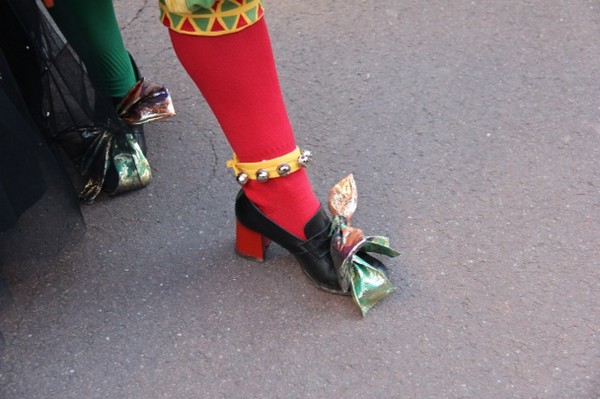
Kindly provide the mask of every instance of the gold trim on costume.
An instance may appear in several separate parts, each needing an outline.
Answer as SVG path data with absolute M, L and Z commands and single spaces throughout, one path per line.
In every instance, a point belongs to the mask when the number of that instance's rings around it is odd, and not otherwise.
M 199 5 L 188 5 L 193 2 L 184 0 L 159 0 L 161 14 L 160 18 L 163 24 L 178 33 L 202 36 L 218 36 L 238 32 L 257 22 L 262 18 L 264 11 L 261 0 L 218 0 L 210 7 L 203 7 Z

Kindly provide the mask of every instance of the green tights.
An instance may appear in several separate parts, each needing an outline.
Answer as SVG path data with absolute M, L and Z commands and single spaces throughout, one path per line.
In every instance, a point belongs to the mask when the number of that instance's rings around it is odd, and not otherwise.
M 85 64 L 92 82 L 98 87 L 104 90 L 112 97 L 123 97 L 136 82 L 135 73 L 128 53 L 125 48 L 117 22 L 112 0 L 55 0 L 55 5 L 48 10 L 58 26 L 70 44 Z

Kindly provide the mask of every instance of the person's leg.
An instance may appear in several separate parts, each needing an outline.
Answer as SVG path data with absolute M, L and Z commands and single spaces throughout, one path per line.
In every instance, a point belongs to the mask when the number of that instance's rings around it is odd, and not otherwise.
M 95 87 L 108 95 L 113 105 L 118 106 L 122 99 L 135 84 L 140 77 L 132 60 L 124 45 L 115 14 L 112 0 L 55 0 L 53 5 L 49 9 L 50 14 L 65 37 L 85 65 L 91 80 Z M 132 125 L 129 129 L 145 155 L 147 151 L 143 125 Z
M 96 86 L 106 91 L 109 96 L 116 98 L 123 97 L 137 81 L 130 57 L 124 45 L 115 15 L 112 0 L 55 0 L 54 5 L 49 10 L 51 15 L 70 44 L 85 64 L 90 77 Z
M 296 147 L 294 135 L 286 110 L 278 79 L 269 36 L 264 18 L 253 25 L 236 33 L 219 36 L 197 36 L 178 33 L 170 30 L 171 38 L 176 54 L 212 109 L 240 162 L 257 162 L 273 159 L 292 152 Z M 263 183 L 251 179 L 243 188 L 246 195 L 265 215 L 295 236 L 305 239 L 304 225 L 318 212 L 320 205 L 303 168 L 282 178 L 272 178 Z

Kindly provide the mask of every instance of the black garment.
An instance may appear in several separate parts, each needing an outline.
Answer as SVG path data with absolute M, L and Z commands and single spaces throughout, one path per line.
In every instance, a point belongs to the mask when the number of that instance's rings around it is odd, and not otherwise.
M 107 96 L 98 95 L 92 87 L 82 65 L 72 51 L 57 33 L 37 0 L 0 0 L 0 265 L 20 263 L 30 256 L 45 257 L 56 253 L 84 233 L 84 225 L 76 189 L 77 176 L 55 141 L 62 131 L 77 126 L 91 125 L 94 119 L 110 120 L 114 112 Z
M 4 231 L 15 224 L 22 213 L 40 199 L 47 187 L 40 165 L 38 153 L 41 145 L 40 139 L 32 122 L 11 72 L 7 67 L 5 56 L 0 51 L 0 109 L 2 109 L 2 116 L 0 120 L 0 231 Z
M 0 107 L 2 114 L 0 121 L 0 231 L 4 231 L 15 224 L 21 214 L 38 200 L 46 190 L 46 186 L 35 150 L 40 146 L 39 136 L 36 132 L 37 128 L 33 123 L 30 112 L 35 107 L 40 114 L 42 108 L 31 103 L 31 107 L 26 106 L 22 93 L 29 99 L 35 98 L 34 93 L 41 93 L 40 80 L 35 78 L 37 66 L 30 41 L 6 2 L 1 0 L 0 7 Z M 5 56 L 5 52 L 12 62 L 12 68 Z M 12 74 L 13 68 L 17 76 Z

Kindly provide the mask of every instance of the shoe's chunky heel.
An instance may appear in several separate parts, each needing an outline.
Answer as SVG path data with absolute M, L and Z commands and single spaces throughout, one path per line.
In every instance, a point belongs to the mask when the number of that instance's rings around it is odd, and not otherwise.
M 270 239 L 257 232 L 246 227 L 238 221 L 236 223 L 236 249 L 239 254 L 247 258 L 261 262 L 263 262 L 265 258 L 265 252 L 271 241 Z

